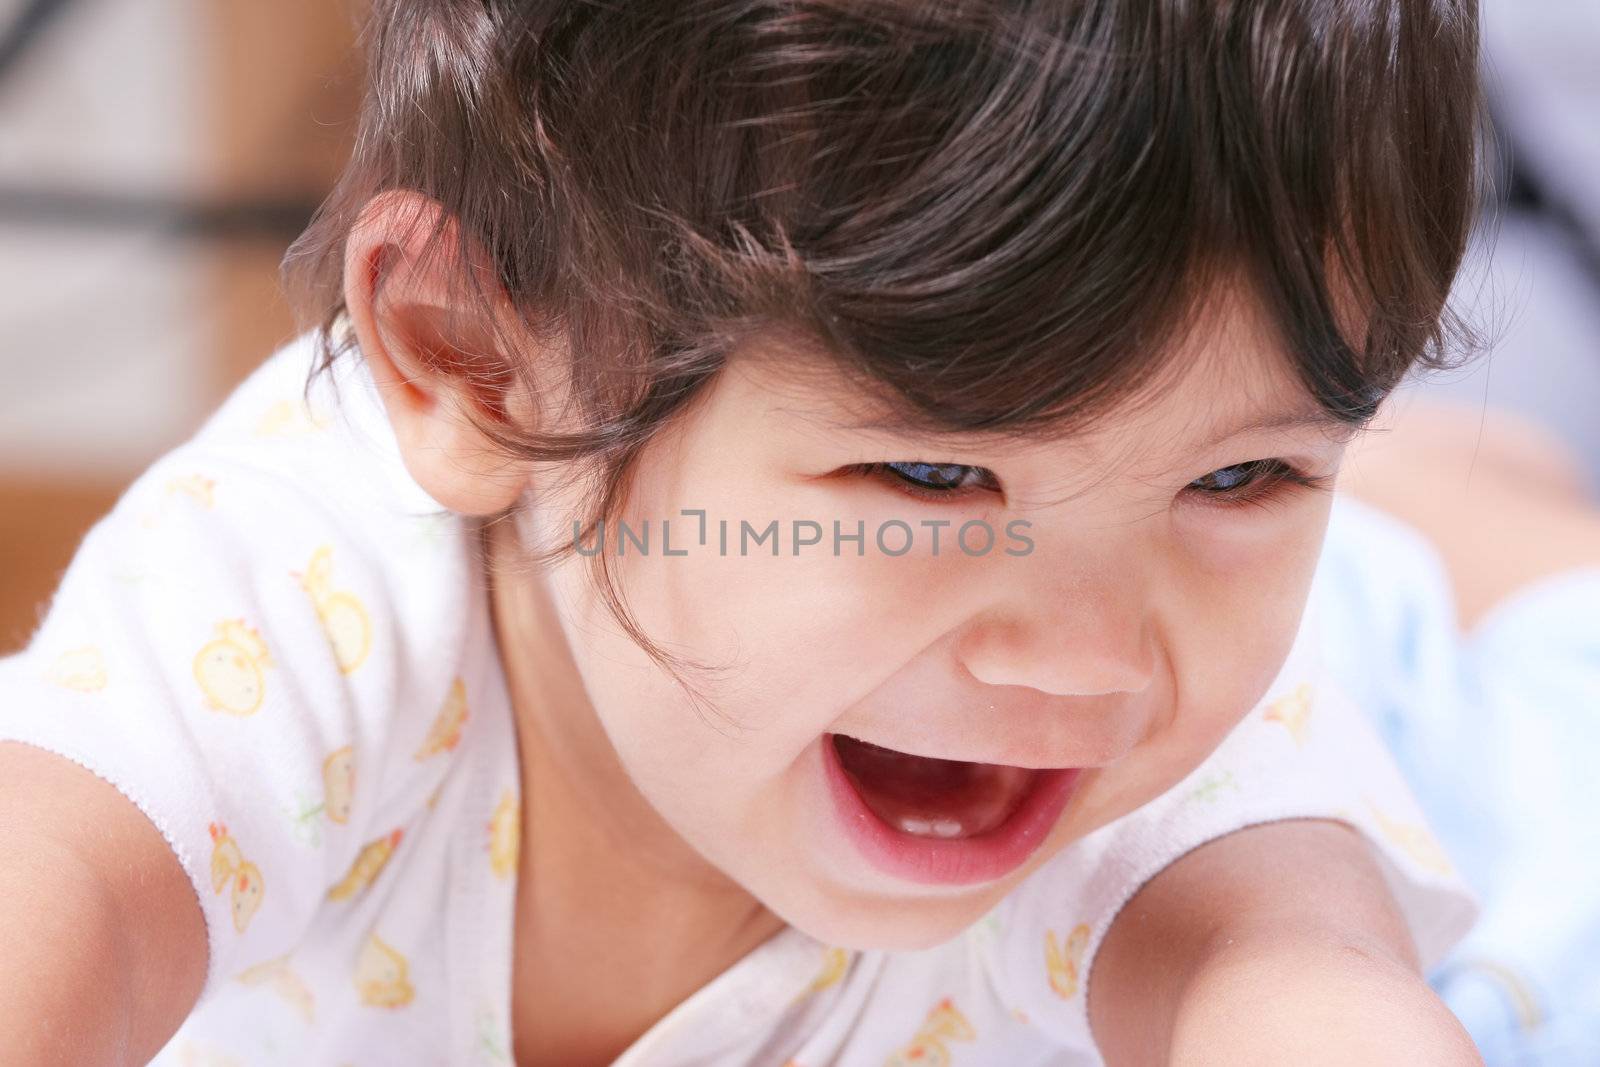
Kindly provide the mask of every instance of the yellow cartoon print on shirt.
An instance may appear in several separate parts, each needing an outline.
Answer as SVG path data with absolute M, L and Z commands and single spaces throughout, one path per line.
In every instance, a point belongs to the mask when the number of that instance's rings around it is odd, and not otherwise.
M 215 480 L 195 473 L 170 479 L 164 485 L 165 494 L 169 497 L 177 495 L 185 496 L 204 507 L 211 509 L 214 505 Z
M 852 954 L 847 950 L 833 945 L 824 948 L 822 962 L 820 970 L 810 983 L 791 1001 L 791 1006 L 798 1003 L 813 994 L 828 988 L 840 981 L 848 969 Z
M 257 631 L 247 626 L 242 619 L 223 621 L 216 626 L 216 636 L 201 648 L 193 662 L 193 673 L 206 698 L 207 706 L 213 710 L 241 716 L 253 715 L 262 705 L 265 683 L 264 670 L 273 665 L 265 643 Z
M 323 795 L 319 802 L 297 793 L 297 806 L 288 812 L 295 823 L 295 835 L 301 841 L 314 847 L 321 843 L 320 828 L 316 821 L 317 816 L 325 814 L 329 821 L 341 825 L 347 823 L 352 812 L 356 777 L 354 751 L 351 746 L 344 746 L 330 754 L 324 761 L 322 767 Z
M 255 431 L 256 436 L 288 436 L 319 431 L 330 425 L 326 418 L 312 413 L 302 399 L 280 399 L 268 407 L 256 424 Z
M 1051 989 L 1062 998 L 1070 998 L 1076 995 L 1080 988 L 1081 969 L 1090 934 L 1089 926 L 1080 923 L 1072 929 L 1063 943 L 1058 943 L 1054 930 L 1047 930 L 1045 938 L 1045 961 Z
M 1459 974 L 1476 974 L 1497 985 L 1509 1001 L 1522 1031 L 1531 1032 L 1541 1028 L 1546 1018 L 1545 1012 L 1530 980 L 1511 966 L 1493 959 L 1478 957 L 1459 961 L 1451 968 Z
M 288 956 L 281 956 L 248 968 L 237 975 L 236 980 L 246 985 L 269 988 L 298 1012 L 308 1024 L 314 1022 L 314 996 L 303 980 L 290 968 Z
M 347 823 L 352 809 L 356 770 L 352 746 L 346 746 L 331 753 L 324 762 L 322 771 L 325 790 L 325 811 L 330 821 L 340 824 Z
M 328 891 L 327 898 L 332 901 L 347 900 L 369 886 L 382 872 L 403 837 L 403 830 L 398 828 L 388 834 L 367 844 L 357 856 L 346 875 Z
M 489 854 L 491 870 L 498 878 L 509 878 L 516 870 L 519 856 L 521 824 L 519 807 L 516 795 L 510 788 L 504 790 L 490 820 Z
M 913 1039 L 885 1061 L 885 1067 L 947 1067 L 952 1061 L 952 1055 L 946 1041 L 973 1041 L 976 1036 L 971 1024 L 948 997 L 943 999 L 930 1011 Z
M 152 528 L 174 499 L 181 497 L 207 509 L 214 508 L 215 480 L 192 473 L 171 478 L 164 483 L 162 495 L 155 504 L 141 516 L 140 525 L 145 528 Z
M 848 968 L 852 955 L 845 949 L 835 946 L 830 946 L 825 950 L 823 968 L 807 988 L 807 993 L 815 993 L 830 987 L 842 979 Z
M 243 933 L 261 904 L 264 893 L 264 882 L 260 871 L 254 863 L 245 860 L 237 843 L 223 823 L 211 823 L 209 829 L 213 844 L 211 871 L 213 890 L 219 894 L 230 888 L 232 917 L 237 931 Z
M 69 650 L 58 656 L 47 672 L 46 678 L 54 684 L 81 692 L 94 692 L 104 688 L 109 680 L 101 649 L 91 645 Z
M 408 962 L 405 956 L 373 934 L 368 936 L 358 957 L 355 973 L 355 983 L 363 1003 L 373 1007 L 394 1008 L 403 1007 L 411 1002 L 415 992 L 408 975 Z
M 179 1067 L 243 1067 L 240 1061 L 214 1045 L 203 1045 L 185 1038 L 177 1047 Z
M 1421 866 L 1443 875 L 1452 874 L 1454 866 L 1437 840 L 1426 827 L 1394 819 L 1369 800 L 1368 804 L 1383 834 Z
M 414 760 L 421 761 L 438 754 L 456 749 L 460 741 L 464 725 L 470 716 L 464 682 L 458 676 L 453 681 L 442 706 L 430 728 L 424 742 L 414 754 Z
M 1312 708 L 1313 687 L 1308 683 L 1300 683 L 1294 691 L 1273 701 L 1262 716 L 1264 721 L 1280 723 L 1285 726 L 1296 745 L 1304 745 Z
M 370 651 L 372 630 L 368 612 L 358 598 L 346 591 L 334 591 L 332 581 L 332 548 L 324 544 L 315 551 L 304 573 L 292 572 L 312 601 L 320 622 L 333 648 L 341 673 L 350 674 L 362 664 Z

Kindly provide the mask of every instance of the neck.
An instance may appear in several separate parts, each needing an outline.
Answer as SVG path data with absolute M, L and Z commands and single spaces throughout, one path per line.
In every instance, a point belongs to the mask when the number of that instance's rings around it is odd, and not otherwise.
M 495 627 L 517 726 L 522 789 L 523 844 L 519 859 L 513 1011 L 518 1064 L 608 1062 L 666 1012 L 785 925 L 746 891 L 710 865 L 663 820 L 632 783 L 588 698 L 543 573 L 516 566 L 511 524 L 500 523 L 485 530 L 484 541 Z

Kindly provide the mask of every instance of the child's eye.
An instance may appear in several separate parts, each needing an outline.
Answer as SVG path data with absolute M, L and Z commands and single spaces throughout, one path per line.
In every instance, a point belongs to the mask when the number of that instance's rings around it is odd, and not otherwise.
M 1187 488 L 1210 503 L 1232 506 L 1263 502 L 1281 489 L 1292 486 L 1325 488 L 1332 479 L 1307 475 L 1282 459 L 1267 459 L 1238 464 L 1216 470 L 1189 483 Z M 898 490 L 920 499 L 947 501 L 963 498 L 978 490 L 999 488 L 997 478 L 985 468 L 963 464 L 916 461 L 865 463 L 858 468 L 861 473 L 885 478 Z
M 964 497 L 977 490 L 998 488 L 997 482 L 992 474 L 983 468 L 970 465 L 916 461 L 898 461 L 863 464 L 860 469 L 863 474 L 886 476 L 897 489 L 919 499 L 934 499 L 944 501 Z
M 1280 489 L 1292 486 L 1323 488 L 1330 482 L 1328 478 L 1307 475 L 1281 459 L 1254 460 L 1219 469 L 1194 480 L 1187 487 L 1208 500 L 1227 505 L 1236 505 L 1260 502 Z

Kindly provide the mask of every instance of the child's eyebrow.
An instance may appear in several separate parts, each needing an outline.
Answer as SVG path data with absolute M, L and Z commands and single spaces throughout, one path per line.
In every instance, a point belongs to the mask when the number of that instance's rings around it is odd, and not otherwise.
M 1339 418 L 1327 409 L 1298 410 L 1257 417 L 1225 429 L 1210 439 L 1206 447 L 1210 448 L 1219 446 L 1237 437 L 1252 433 L 1292 429 L 1310 429 L 1319 430 L 1336 440 L 1347 440 L 1359 434 L 1363 424 L 1350 422 Z

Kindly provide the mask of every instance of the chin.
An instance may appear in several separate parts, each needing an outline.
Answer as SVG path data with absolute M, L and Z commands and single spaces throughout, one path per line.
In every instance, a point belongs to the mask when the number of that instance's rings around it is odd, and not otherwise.
M 807 903 L 786 912 L 781 906 L 766 905 L 782 919 L 820 942 L 854 950 L 915 951 L 936 947 L 957 937 L 983 917 L 1004 895 L 987 892 L 942 898 L 881 898 L 870 901 L 831 898 Z

